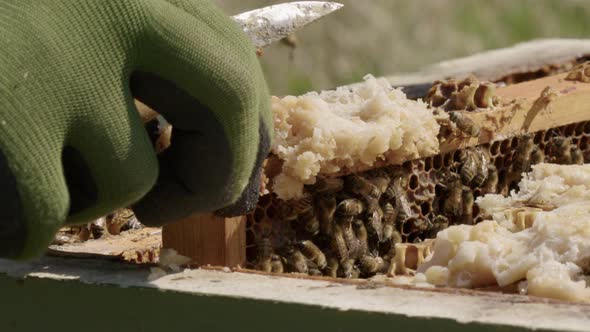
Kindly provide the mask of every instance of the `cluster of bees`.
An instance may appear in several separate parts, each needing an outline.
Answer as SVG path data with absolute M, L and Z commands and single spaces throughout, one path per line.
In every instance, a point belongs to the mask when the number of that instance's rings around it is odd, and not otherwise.
M 434 237 L 440 231 L 451 225 L 476 223 L 487 217 L 480 213 L 475 201 L 480 196 L 492 193 L 507 194 L 519 184 L 523 172 L 529 171 L 532 165 L 544 162 L 563 164 L 580 164 L 590 161 L 590 121 L 533 133 L 408 162 L 397 166 L 390 166 L 342 177 L 320 177 L 314 185 L 306 186 L 304 195 L 300 200 L 283 201 L 270 194 L 262 197 L 256 210 L 248 216 L 248 260 L 251 267 L 268 272 L 290 272 L 346 278 L 363 278 L 400 269 L 394 266 L 395 262 L 404 262 L 406 258 L 395 257 L 403 243 L 417 244 Z M 464 136 L 479 136 L 479 128 L 461 112 L 494 107 L 500 104 L 495 96 L 493 84 L 479 82 L 472 77 L 460 82 L 451 81 L 437 82 L 430 91 L 427 99 L 443 120 L 448 119 L 450 128 Z
M 125 208 L 117 210 L 110 214 L 102 218 L 97 219 L 90 223 L 83 225 L 66 227 L 61 229 L 56 236 L 53 242 L 54 245 L 61 245 L 75 243 L 85 242 L 91 239 L 99 239 L 109 235 L 117 235 L 124 231 L 132 229 L 139 229 L 143 227 L 140 223 L 131 209 Z

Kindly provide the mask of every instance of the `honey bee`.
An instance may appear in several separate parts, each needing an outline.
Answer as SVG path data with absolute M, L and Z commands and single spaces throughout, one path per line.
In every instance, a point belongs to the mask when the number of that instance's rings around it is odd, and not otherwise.
M 443 204 L 443 212 L 447 215 L 460 216 L 462 206 L 461 202 L 462 198 L 462 185 L 460 177 L 453 173 L 449 176 L 449 182 L 447 186 L 448 194 L 447 198 Z
M 347 178 L 346 187 L 349 191 L 366 199 L 370 197 L 377 199 L 379 199 L 382 193 L 377 187 L 366 179 L 360 176 L 356 175 L 352 175 Z
M 436 216 L 433 221 L 433 226 L 430 231 L 428 237 L 431 238 L 436 238 L 437 234 L 441 231 L 449 227 L 449 222 L 448 218 L 443 215 L 436 215 Z
M 375 176 L 368 180 L 371 183 L 378 189 L 381 194 L 385 192 L 387 189 L 390 183 L 390 179 L 388 175 L 384 172 L 379 170 Z
M 268 257 L 268 258 L 261 260 L 257 263 L 256 268 L 256 269 L 266 273 L 271 273 L 273 268 L 272 263 L 271 257 Z
M 553 137 L 549 142 L 549 150 L 551 158 L 550 161 L 551 162 L 559 164 L 571 164 L 572 159 L 571 152 L 571 139 L 562 137 Z
M 368 233 L 366 228 L 362 220 L 358 219 L 356 219 L 353 224 L 355 230 L 355 234 L 359 244 L 359 248 L 358 253 L 360 255 L 364 255 L 369 252 L 368 239 Z
M 320 269 L 314 262 L 309 259 L 306 259 L 306 263 L 308 267 L 308 274 L 312 276 L 322 276 L 323 274 Z
M 533 135 L 529 133 L 524 135 L 520 138 L 514 155 L 514 159 L 512 167 L 513 172 L 520 173 L 528 171 L 530 167 L 531 163 L 530 157 L 532 152 L 535 147 Z
M 421 232 L 424 232 L 432 228 L 432 225 L 430 221 L 426 218 L 422 217 L 423 218 L 417 218 L 413 219 L 413 225 L 415 229 Z
M 327 266 L 325 270 L 325 275 L 330 277 L 335 278 L 338 276 L 338 271 L 340 267 L 339 261 L 337 258 L 333 257 L 329 257 L 327 260 Z
M 257 248 L 258 264 L 257 268 L 265 272 L 272 272 L 272 261 L 273 247 L 272 242 L 270 236 L 270 232 L 266 229 L 262 229 L 260 237 L 257 244 Z
M 464 224 L 471 225 L 473 224 L 473 216 L 474 196 L 472 190 L 468 188 L 463 188 L 462 193 L 462 216 L 461 216 L 463 225 Z
M 279 256 L 274 254 L 271 257 L 271 263 L 270 261 L 271 268 L 271 272 L 274 273 L 283 273 L 284 271 L 284 266 L 282 260 L 283 259 Z
M 374 257 L 370 255 L 364 255 L 360 260 L 361 272 L 368 275 L 371 275 L 382 270 L 384 266 L 384 262 L 382 258 L 378 256 Z
M 351 279 L 355 279 L 359 277 L 360 275 L 360 271 L 356 265 L 355 266 L 355 262 L 352 258 L 347 260 L 343 261 L 340 266 L 340 268 L 339 275 L 344 278 Z
M 332 178 L 322 177 L 317 179 L 315 184 L 313 185 L 313 189 L 319 193 L 333 193 L 338 192 L 343 190 L 344 186 L 344 181 L 340 178 Z
M 99 239 L 103 237 L 104 235 L 108 235 L 108 231 L 106 228 L 106 218 L 103 217 L 101 218 L 96 219 L 88 224 L 88 227 L 93 239 Z
M 477 187 L 481 186 L 486 180 L 489 175 L 489 167 L 490 165 L 489 158 L 485 152 L 478 148 L 474 151 L 477 162 L 476 172 L 472 180 L 473 185 Z
M 382 209 L 383 211 L 383 241 L 388 241 L 392 236 L 395 229 L 395 222 L 397 218 L 397 212 L 394 208 L 390 203 L 384 204 Z
M 402 168 L 396 168 L 392 171 L 390 184 L 386 190 L 383 194 L 387 201 L 393 199 L 397 196 L 397 192 L 401 192 L 402 189 L 407 188 L 408 184 L 408 179 L 409 177 L 407 172 Z
M 317 208 L 317 217 L 320 223 L 320 231 L 322 234 L 330 236 L 332 233 L 332 228 L 334 216 L 336 209 L 337 203 L 334 195 L 320 195 L 316 206 Z
M 377 200 L 373 199 L 368 202 L 366 214 L 367 224 L 366 226 L 370 236 L 377 239 L 380 243 L 383 238 L 383 226 L 382 221 L 383 217 L 383 213 L 381 209 Z
M 402 223 L 413 216 L 413 212 L 405 192 L 403 192 L 401 182 L 402 184 L 402 178 L 396 178 L 393 183 L 390 187 L 393 193 L 393 197 L 395 197 L 395 208 L 397 212 L 397 222 Z
M 390 242 L 392 245 L 393 246 L 398 243 L 402 243 L 403 241 L 403 239 L 401 234 L 399 231 L 395 230 L 392 235 Z
M 305 193 L 303 197 L 295 201 L 292 205 L 295 213 L 300 214 L 302 214 L 309 211 L 313 209 L 313 197 L 310 193 Z
M 280 201 L 277 208 L 279 216 L 284 220 L 287 221 L 293 221 L 297 219 L 298 218 L 298 214 L 295 209 L 290 203 L 291 202 Z
M 74 226 L 70 229 L 75 233 L 77 240 L 76 238 L 75 242 L 84 242 L 88 241 L 91 237 L 90 227 L 88 224 L 84 224 L 86 225 Z
M 474 155 L 471 151 L 467 152 L 468 151 L 462 151 L 462 155 L 461 159 L 464 160 L 463 164 L 460 170 L 460 175 L 464 185 L 468 185 L 474 178 L 478 168 L 478 164 L 476 159 Z
M 320 227 L 320 223 L 313 210 L 307 210 L 307 211 L 300 215 L 300 219 L 303 225 L 306 232 L 312 235 L 316 235 L 319 231 Z
M 361 244 L 355 233 L 352 228 L 352 222 L 348 222 L 341 226 L 345 243 L 348 250 L 348 258 L 354 258 L 358 257 L 359 253 L 361 250 Z
M 487 180 L 482 188 L 482 193 L 484 194 L 493 193 L 497 193 L 498 189 L 499 176 L 496 168 L 493 164 L 488 167 L 488 175 Z
M 310 260 L 316 264 L 319 269 L 323 269 L 327 266 L 327 261 L 325 256 L 323 252 L 310 240 L 305 240 L 298 243 L 298 249 Z
M 338 204 L 336 208 L 335 215 L 338 217 L 351 216 L 355 216 L 361 213 L 364 209 L 364 205 L 361 201 L 357 199 L 352 198 L 350 199 L 346 199 L 342 201 Z
M 349 253 L 344 236 L 344 232 L 341 226 L 336 223 L 333 228 L 332 240 L 330 245 L 340 262 L 346 261 L 349 257 Z
M 106 225 L 108 233 L 112 235 L 117 235 L 126 230 L 133 229 L 141 229 L 142 226 L 137 219 L 134 214 L 133 210 L 126 208 L 122 208 L 107 216 L 106 221 Z
M 576 146 L 573 146 L 572 145 L 570 155 L 571 153 L 571 164 L 575 164 L 580 165 L 584 164 L 584 156 L 582 151 Z
M 530 164 L 533 165 L 539 164 L 544 162 L 545 158 L 545 154 L 544 154 L 543 150 L 536 146 L 535 147 L 531 153 L 530 160 Z
M 287 260 L 287 265 L 293 273 L 294 272 L 299 273 L 308 274 L 308 267 L 306 259 L 304 255 L 298 250 L 293 250 L 293 251 Z
M 479 137 L 480 132 L 480 128 L 477 124 L 467 117 L 462 114 L 458 112 L 453 111 L 449 113 L 449 118 L 457 127 L 460 131 L 472 137 Z

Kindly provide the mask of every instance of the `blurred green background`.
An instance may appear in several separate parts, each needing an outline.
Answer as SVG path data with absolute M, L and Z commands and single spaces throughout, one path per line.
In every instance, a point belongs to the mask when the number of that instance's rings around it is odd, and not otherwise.
M 467 55 L 484 50 L 508 46 L 523 41 L 539 38 L 563 37 L 590 38 L 590 1 L 584 0 L 340 0 L 346 7 L 297 33 L 298 47 L 293 50 L 283 44 L 276 44 L 266 49 L 262 61 L 273 95 L 298 94 L 313 90 L 326 89 L 358 81 L 368 72 L 378 76 L 413 71 L 425 65 L 444 60 Z M 288 1 L 272 0 L 214 0 L 230 15 L 259 7 Z

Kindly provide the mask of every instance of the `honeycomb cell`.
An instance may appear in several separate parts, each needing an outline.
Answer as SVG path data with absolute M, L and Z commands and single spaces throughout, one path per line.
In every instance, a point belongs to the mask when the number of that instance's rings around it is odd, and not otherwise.
M 494 165 L 495 165 L 497 169 L 502 169 L 504 165 L 504 158 L 500 156 L 497 156 L 494 161 Z
M 477 188 L 473 189 L 473 194 L 475 198 L 476 198 L 482 195 L 482 191 L 481 188 Z
M 433 158 L 431 157 L 426 157 L 424 161 L 425 168 L 424 169 L 425 172 L 429 172 L 433 167 Z
M 574 136 L 575 134 L 576 128 L 576 124 L 572 124 L 572 125 L 565 126 L 565 127 L 563 131 L 563 135 L 569 137 Z
M 264 208 L 260 206 L 256 208 L 254 214 L 254 219 L 256 223 L 263 221 L 265 218 L 266 220 L 266 213 Z
M 411 208 L 411 209 L 414 214 L 415 215 L 419 215 L 421 212 L 421 210 L 419 206 L 414 203 L 412 203 Z
M 504 163 L 503 167 L 507 169 L 511 166 L 513 161 L 512 158 L 504 158 Z
M 446 167 L 450 167 L 453 165 L 454 161 L 454 153 L 450 152 L 451 153 L 446 153 L 443 157 L 443 165 Z
M 580 139 L 579 144 L 579 148 L 584 151 L 585 150 L 587 150 L 589 146 L 589 138 L 586 136 L 582 136 Z
M 511 152 L 512 144 L 512 139 L 507 139 L 500 142 L 500 153 L 503 155 L 505 155 Z
M 575 135 L 579 136 L 583 134 L 584 134 L 584 127 L 586 123 L 584 122 L 580 122 L 582 123 L 577 123 L 575 126 Z
M 590 121 L 584 124 L 583 130 L 584 134 L 590 135 Z
M 272 202 L 272 195 L 268 194 L 263 196 L 259 199 L 258 206 L 265 208 L 269 207 Z
M 571 142 L 572 146 L 574 146 L 579 147 L 580 139 L 578 137 L 572 136 L 572 138 Z
M 545 131 L 540 131 L 536 132 L 534 137 L 533 142 L 537 145 L 543 142 L 544 142 Z
M 517 138 L 513 138 L 510 140 L 510 144 L 511 150 L 512 151 L 518 147 L 519 143 L 520 140 Z
M 500 153 L 500 149 L 501 141 L 493 141 L 490 147 L 490 152 L 493 157 L 495 157 L 499 155 Z
M 412 172 L 414 169 L 414 163 L 411 161 L 406 161 L 402 166 L 408 173 Z
M 409 235 L 413 232 L 414 228 L 414 220 L 407 220 L 403 225 L 401 231 L 402 235 L 408 236 Z
M 441 169 L 443 165 L 442 157 L 441 155 L 437 155 L 433 157 L 433 165 L 434 169 L 439 170 Z
M 274 220 L 278 218 L 278 210 L 276 206 L 277 205 L 272 205 L 267 208 L 265 213 L 267 218 L 270 220 Z
M 412 174 L 409 179 L 409 189 L 413 191 L 414 191 L 418 188 L 420 184 L 418 176 L 416 174 Z
M 425 160 L 419 160 L 416 165 L 416 169 L 420 172 L 428 171 L 426 169 L 426 164 Z
M 421 213 L 422 216 L 426 217 L 432 210 L 432 206 L 430 202 L 425 202 L 420 205 Z

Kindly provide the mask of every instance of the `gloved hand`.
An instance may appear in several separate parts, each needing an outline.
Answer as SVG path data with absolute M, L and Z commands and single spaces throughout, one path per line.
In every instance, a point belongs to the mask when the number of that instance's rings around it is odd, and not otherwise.
M 215 210 L 230 215 L 243 213 L 255 205 L 259 183 L 259 166 L 269 150 L 272 126 L 269 95 L 253 46 L 237 25 L 206 0 L 0 0 L 0 257 L 30 258 L 43 252 L 59 228 L 65 224 L 83 223 L 135 202 L 135 212 L 143 223 L 153 225 L 175 220 L 191 213 Z M 131 98 L 137 98 L 163 115 L 174 127 L 171 147 L 157 158 Z

